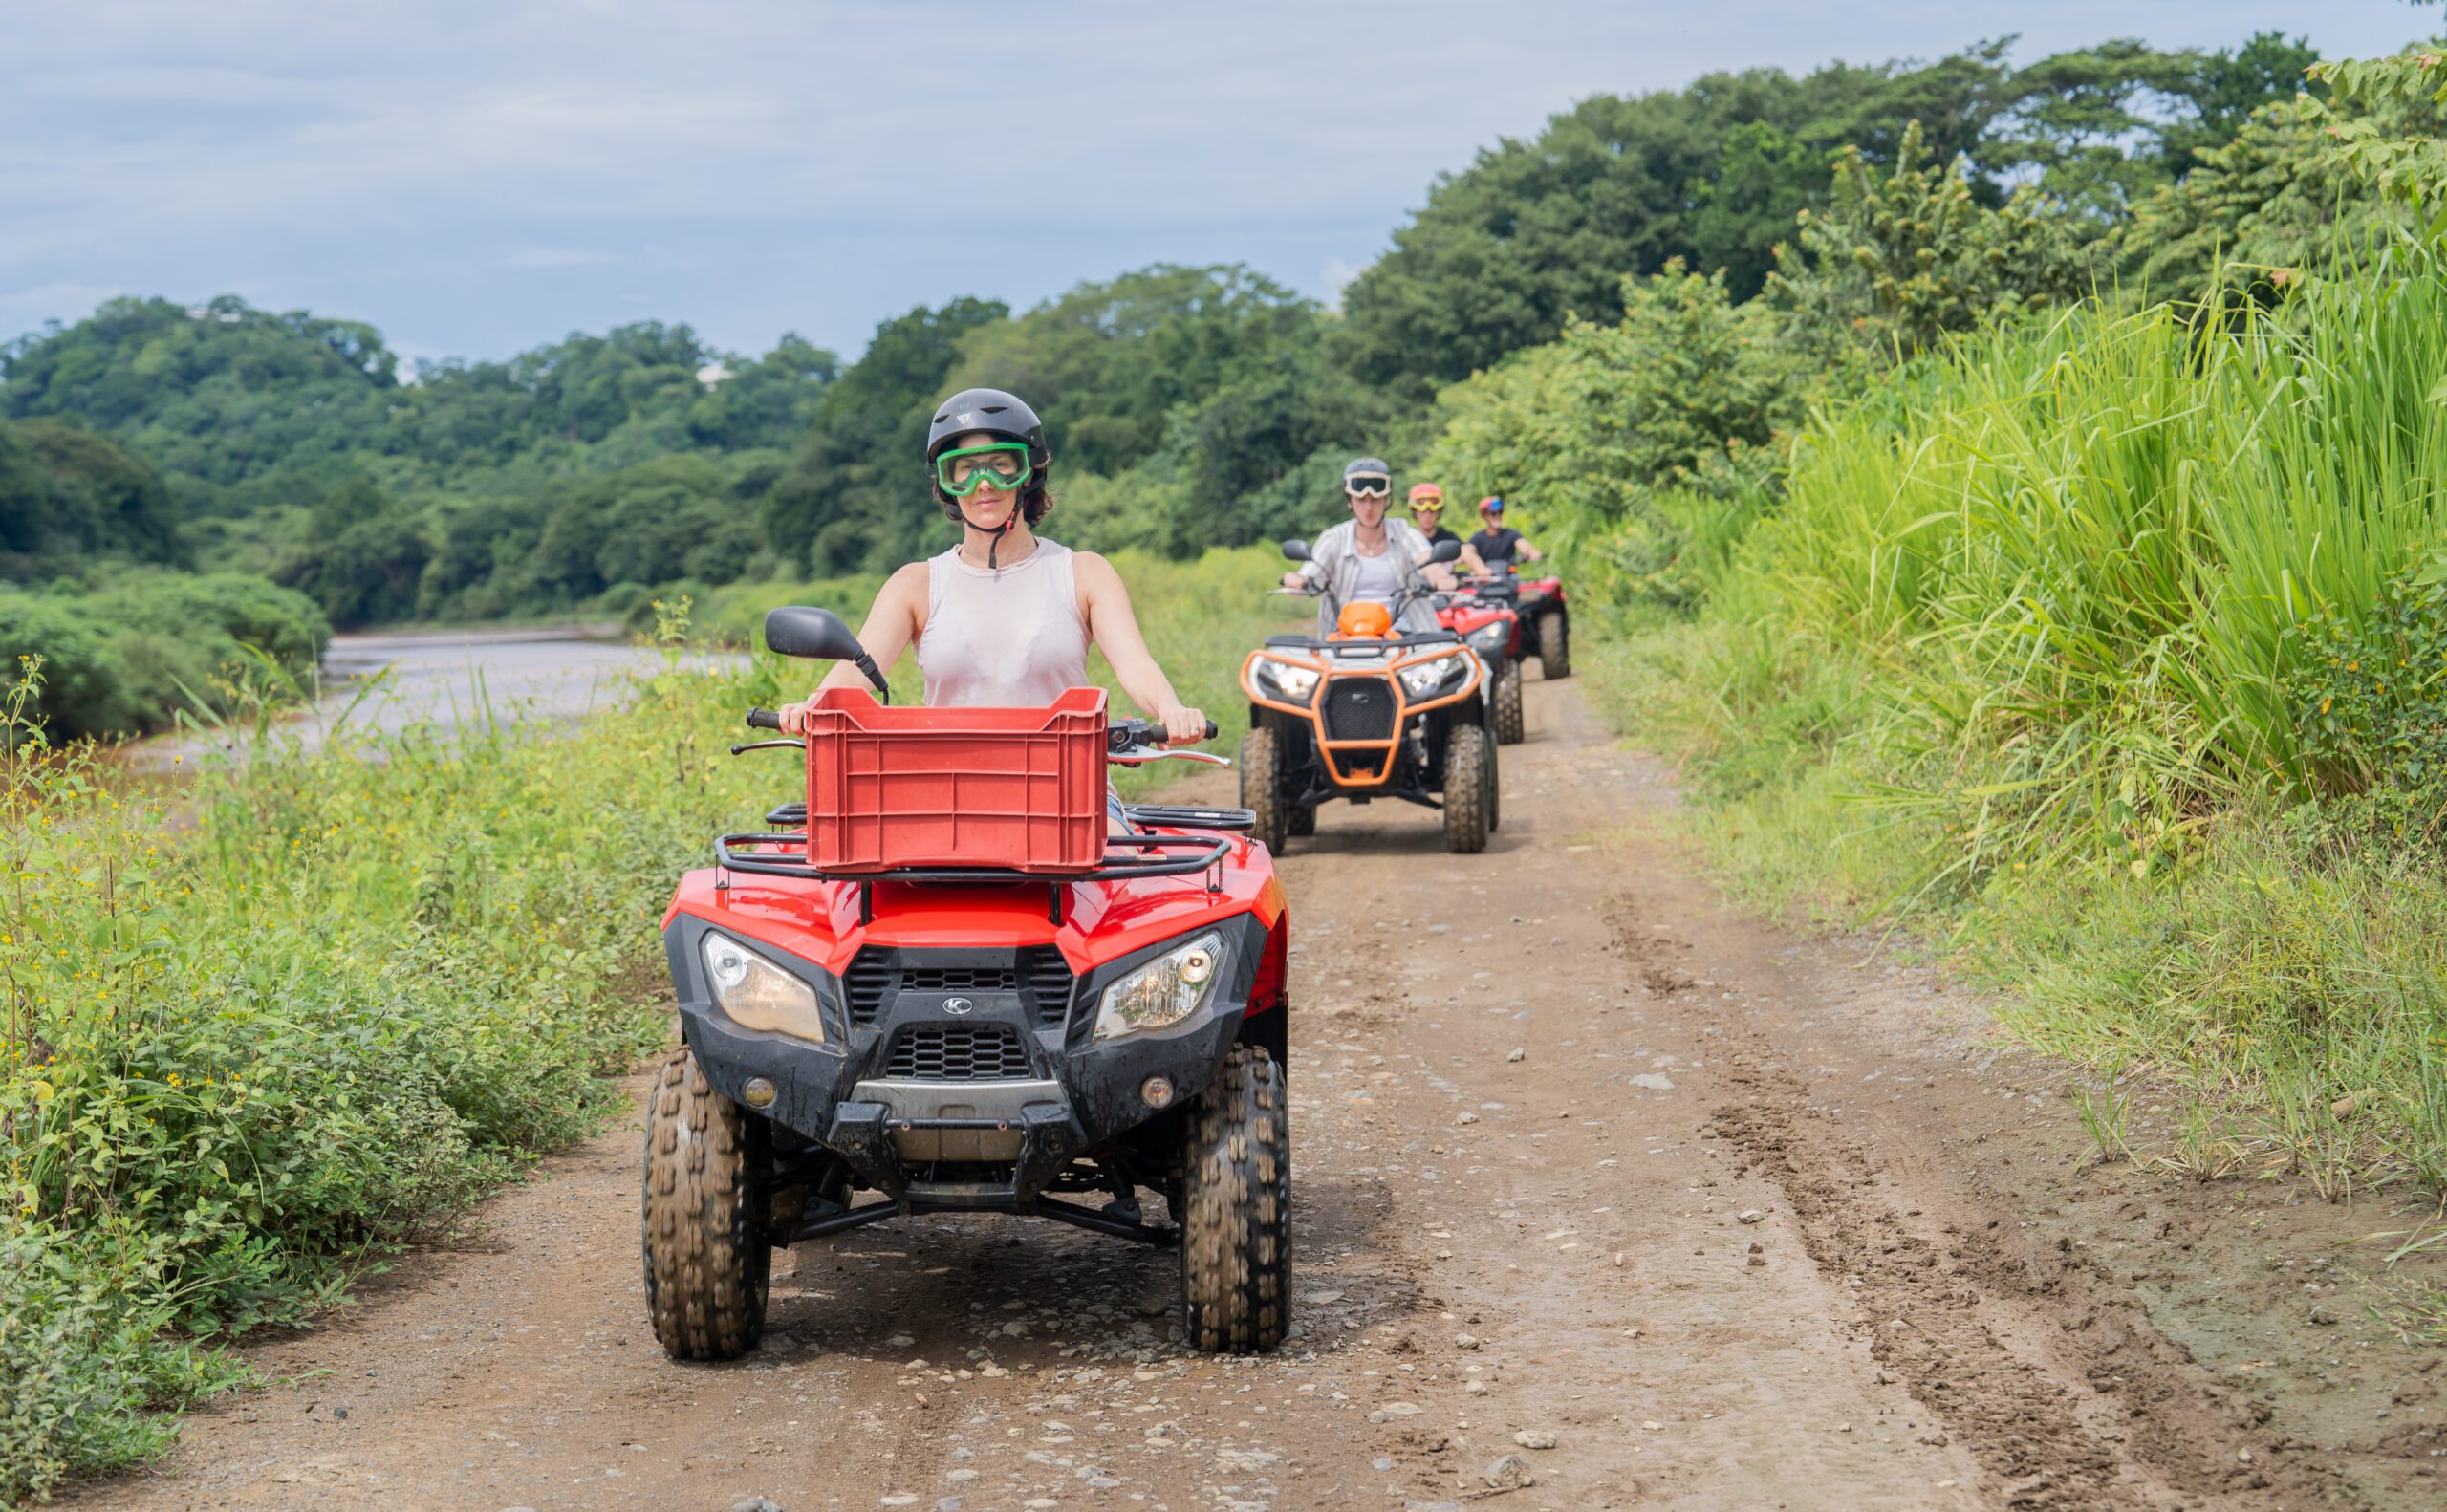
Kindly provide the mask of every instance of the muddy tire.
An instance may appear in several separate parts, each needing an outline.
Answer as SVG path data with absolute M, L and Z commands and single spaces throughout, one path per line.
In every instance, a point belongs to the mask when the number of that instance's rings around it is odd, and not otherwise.
M 1287 833 L 1292 837 L 1310 836 L 1316 832 L 1317 821 L 1317 809 L 1315 805 L 1289 804 L 1286 807 Z
M 1271 1351 L 1284 1340 L 1289 1323 L 1290 1212 L 1288 1100 L 1281 1069 L 1261 1048 L 1245 1044 L 1231 1048 L 1216 1080 L 1194 1106 L 1184 1168 L 1180 1246 L 1185 1328 L 1189 1344 L 1202 1352 L 1245 1354 Z
M 730 1360 L 756 1349 L 764 1328 L 771 1256 L 763 1176 L 767 1126 L 714 1090 L 685 1048 L 669 1054 L 658 1070 L 647 1111 L 642 1222 L 642 1252 L 647 1307 L 657 1337 L 671 1359 L 686 1361 Z
M 1249 729 L 1241 744 L 1239 761 L 1241 805 L 1257 816 L 1249 833 L 1271 853 L 1282 853 L 1288 832 L 1287 810 L 1282 791 L 1280 741 L 1276 730 L 1263 724 Z
M 1441 798 L 1448 853 L 1473 853 L 1484 851 L 1495 815 L 1491 800 L 1493 746 L 1483 724 L 1457 724 L 1450 733 Z
M 1544 678 L 1548 680 L 1561 680 L 1570 677 L 1569 637 L 1568 621 L 1561 613 L 1548 613 L 1537 617 L 1539 655 Z
M 1502 664 L 1494 684 L 1493 706 L 1496 739 L 1500 745 L 1521 744 L 1526 738 L 1526 719 L 1523 689 L 1524 674 L 1521 663 L 1507 659 Z

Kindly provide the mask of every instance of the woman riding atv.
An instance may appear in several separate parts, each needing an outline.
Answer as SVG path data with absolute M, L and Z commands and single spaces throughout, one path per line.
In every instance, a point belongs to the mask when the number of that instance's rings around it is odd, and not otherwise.
M 1033 533 L 1055 503 L 1047 486 L 1050 457 L 1042 423 L 1029 405 L 1007 392 L 983 388 L 961 391 L 943 401 L 931 420 L 926 455 L 934 494 L 948 520 L 964 527 L 963 540 L 942 554 L 899 568 L 880 590 L 857 635 L 876 666 L 888 674 L 904 651 L 915 645 L 927 705 L 1024 707 L 1048 704 L 1069 688 L 1088 686 L 1087 651 L 1092 642 L 1101 647 L 1121 687 L 1172 740 L 1187 745 L 1204 737 L 1208 722 L 1201 710 L 1183 705 L 1149 652 L 1118 572 L 1101 555 L 1075 551 Z M 865 686 L 864 673 L 842 661 L 817 689 Z M 780 710 L 784 729 L 806 734 L 812 699 Z
M 1390 467 L 1380 459 L 1363 456 L 1346 465 L 1343 485 L 1353 518 L 1328 529 L 1310 546 L 1310 559 L 1282 578 L 1285 587 L 1322 592 L 1317 635 L 1332 634 L 1338 609 L 1363 600 L 1391 604 L 1401 598 L 1407 575 L 1418 571 L 1436 590 L 1450 591 L 1455 583 L 1443 565 L 1430 561 L 1433 550 L 1428 540 L 1407 522 L 1388 519 L 1392 483 Z M 1406 603 L 1397 629 L 1405 635 L 1436 629 L 1434 610 L 1415 594 Z

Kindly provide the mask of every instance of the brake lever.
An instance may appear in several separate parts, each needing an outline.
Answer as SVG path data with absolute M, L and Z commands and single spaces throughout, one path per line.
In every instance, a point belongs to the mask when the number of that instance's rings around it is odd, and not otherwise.
M 1153 761 L 1172 759 L 1186 760 L 1230 767 L 1233 764 L 1231 759 L 1210 753 L 1185 750 L 1151 750 L 1141 747 L 1126 753 L 1110 753 L 1107 757 L 1108 764 L 1137 766 Z
M 787 738 L 730 745 L 729 751 L 734 757 L 755 750 L 788 747 L 805 750 L 805 741 L 794 738 Z

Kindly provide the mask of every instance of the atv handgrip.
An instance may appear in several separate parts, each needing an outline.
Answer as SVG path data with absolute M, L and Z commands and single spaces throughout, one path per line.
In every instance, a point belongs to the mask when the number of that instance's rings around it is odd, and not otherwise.
M 1144 721 L 1121 720 L 1108 724 L 1108 750 L 1110 754 L 1117 754 L 1140 746 L 1165 746 L 1171 739 L 1162 725 Z M 1214 721 L 1208 721 L 1200 741 L 1211 741 L 1220 734 L 1220 727 Z
M 784 728 L 779 716 L 774 712 L 759 708 L 750 708 L 746 717 L 746 723 L 749 727 L 779 730 Z

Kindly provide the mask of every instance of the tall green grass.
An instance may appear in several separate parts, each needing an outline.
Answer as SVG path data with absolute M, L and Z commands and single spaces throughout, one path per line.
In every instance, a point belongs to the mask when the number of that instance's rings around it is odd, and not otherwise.
M 2418 824 L 2378 823 L 2355 796 L 2370 769 L 2321 758 L 2325 704 L 2305 698 L 2323 658 L 2346 658 L 2381 602 L 2447 545 L 2447 276 L 2427 267 L 2316 285 L 2282 314 L 2205 333 L 2170 313 L 2072 309 L 2043 325 L 1995 332 L 1900 371 L 1854 404 L 1816 417 L 1795 443 L 1784 497 L 1709 573 L 1697 621 L 1656 620 L 1635 642 L 1594 660 L 1615 711 L 1652 736 L 1689 751 L 1715 805 L 1706 832 L 1759 902 L 1808 899 L 1851 918 L 1906 918 L 1965 948 L 1965 960 L 2015 990 L 2015 1024 L 2051 1048 L 2175 1069 L 2250 1108 L 2285 1159 L 2348 1150 L 2362 1176 L 2447 1182 L 2447 1130 L 2437 1088 L 2447 1058 L 2447 916 L 2431 903 L 2445 871 Z

